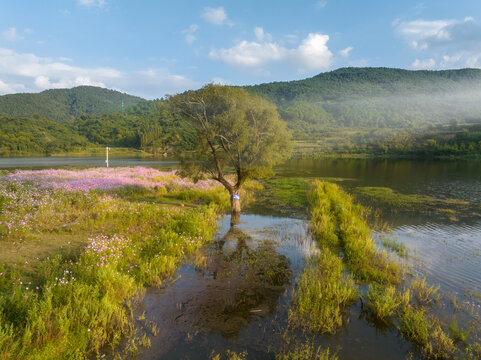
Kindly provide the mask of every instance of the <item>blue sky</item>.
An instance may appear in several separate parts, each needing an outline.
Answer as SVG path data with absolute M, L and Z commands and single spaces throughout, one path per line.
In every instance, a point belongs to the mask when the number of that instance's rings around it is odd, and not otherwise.
M 79 85 L 95 85 L 119 90 L 150 99 L 198 87 L 210 82 L 240 85 L 301 79 L 346 66 L 378 66 L 411 69 L 441 69 L 471 67 L 481 67 L 481 0 L 384 1 L 338 0 L 277 0 L 237 1 L 163 0 L 2 0 L 0 4 L 0 94 L 41 91 L 50 88 L 67 88 Z

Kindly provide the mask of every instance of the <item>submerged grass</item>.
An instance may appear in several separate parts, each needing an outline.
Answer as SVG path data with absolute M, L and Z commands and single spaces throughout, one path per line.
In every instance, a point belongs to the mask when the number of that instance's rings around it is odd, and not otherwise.
M 355 193 L 363 197 L 371 199 L 381 206 L 387 206 L 393 211 L 402 210 L 412 212 L 434 212 L 453 221 L 457 220 L 456 215 L 460 209 L 464 210 L 473 206 L 474 205 L 464 200 L 456 199 L 440 199 L 425 195 L 409 194 L 404 194 L 397 192 L 390 188 L 384 187 L 355 187 Z
M 359 296 L 353 279 L 359 282 L 368 284 L 367 290 L 361 297 L 363 311 L 368 313 L 376 320 L 397 329 L 401 335 L 419 346 L 425 359 L 451 359 L 460 354 L 461 348 L 456 347 L 453 339 L 446 330 L 449 327 L 433 315 L 432 308 L 439 298 L 439 287 L 428 285 L 425 278 L 417 277 L 409 281 L 409 288 L 401 287 L 404 280 L 404 271 L 398 263 L 384 252 L 376 248 L 366 221 L 366 211 L 360 206 L 353 204 L 351 197 L 339 189 L 336 185 L 314 180 L 307 194 L 310 209 L 310 226 L 324 257 L 318 257 L 304 272 L 298 282 L 289 317 L 290 323 L 311 330 L 332 333 L 342 324 L 342 310 Z M 392 249 L 401 256 L 407 256 L 406 248 L 391 238 L 383 242 L 384 246 Z M 450 328 L 455 340 L 463 342 L 468 334 L 458 328 L 454 318 Z M 468 358 L 472 358 L 477 350 L 475 342 L 464 348 Z M 345 275 L 343 264 L 352 275 Z
M 336 353 L 331 353 L 329 348 L 323 350 L 321 346 L 316 347 L 313 343 L 308 342 L 297 346 L 295 348 L 286 353 L 281 353 L 276 356 L 276 360 L 340 360 Z
M 318 331 L 324 333 L 335 333 L 343 322 L 343 308 L 356 300 L 358 296 L 358 291 L 351 276 L 343 274 L 343 267 L 342 260 L 333 254 L 329 249 L 320 253 L 306 268 L 297 282 L 297 290 L 293 297 L 293 305 L 290 309 L 289 314 L 289 321 L 290 325 Z

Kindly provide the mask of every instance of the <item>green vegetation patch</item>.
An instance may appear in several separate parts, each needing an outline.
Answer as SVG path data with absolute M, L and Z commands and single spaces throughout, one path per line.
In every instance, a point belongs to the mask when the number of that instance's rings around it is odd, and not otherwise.
M 283 205 L 294 207 L 307 207 L 307 200 L 306 193 L 308 186 L 308 184 L 305 179 L 301 178 L 279 178 L 266 181 L 266 186 L 267 190 L 273 201 Z
M 367 211 L 361 206 L 353 204 L 351 197 L 334 184 L 323 182 L 315 180 L 308 192 L 308 199 L 310 207 L 311 223 L 312 230 L 321 247 L 325 247 L 344 254 L 344 261 L 356 279 L 363 281 L 374 281 L 380 283 L 388 283 L 397 284 L 401 282 L 403 277 L 403 272 L 399 265 L 389 258 L 385 252 L 381 252 L 376 248 L 366 221 Z
M 358 296 L 358 290 L 351 276 L 345 275 L 342 261 L 329 250 L 320 253 L 306 268 L 297 282 L 297 290 L 294 294 L 293 299 L 293 304 L 290 309 L 289 314 L 289 325 L 318 331 L 324 333 L 335 333 L 343 322 L 343 308 L 356 300 Z
M 160 285 L 171 276 L 184 257 L 193 253 L 214 235 L 219 208 L 217 200 L 222 200 L 222 195 L 216 196 L 212 194 L 217 189 L 198 186 L 190 197 L 206 199 L 205 204 L 190 208 L 179 206 L 165 206 L 155 201 L 142 201 L 142 195 L 150 195 L 138 186 L 127 186 L 112 189 L 97 190 L 102 186 L 99 179 L 83 179 L 82 174 L 94 170 L 84 170 L 80 176 L 85 183 L 74 181 L 67 185 L 64 179 L 57 178 L 53 184 L 50 177 L 38 182 L 24 180 L 2 178 L 0 182 L 0 243 L 2 250 L 0 257 L 0 359 L 48 359 L 101 357 L 106 346 L 121 357 L 134 356 L 141 344 L 148 345 L 148 338 L 137 335 L 132 314 L 134 303 L 142 296 L 145 285 Z M 152 188 L 150 192 L 168 194 L 169 190 Z M 60 170 L 51 174 L 73 176 L 70 172 Z M 157 176 L 155 171 L 147 170 L 142 176 Z M 189 189 L 175 189 L 180 198 Z M 120 349 L 121 339 L 126 339 L 126 346 Z M 177 178 L 177 182 L 186 184 L 185 180 Z M 31 174 L 38 179 L 39 171 Z M 27 177 L 30 173 L 25 171 L 22 176 Z M 74 184 L 80 188 L 73 189 Z
M 450 206 L 451 207 L 464 207 L 469 206 L 469 202 L 463 200 L 453 199 L 439 199 L 425 195 L 407 194 L 399 193 L 390 188 L 384 187 L 355 187 L 355 192 L 361 195 L 369 197 L 382 204 L 393 208 L 414 211 L 418 211 L 439 209 L 439 211 L 443 211 L 448 214 L 453 214 L 453 210 L 440 209 L 440 207 Z

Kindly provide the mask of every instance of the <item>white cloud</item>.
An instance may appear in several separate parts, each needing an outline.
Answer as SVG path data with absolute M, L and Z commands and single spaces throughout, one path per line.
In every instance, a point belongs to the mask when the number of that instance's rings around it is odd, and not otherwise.
M 327 47 L 328 35 L 310 33 L 297 48 L 289 49 L 275 42 L 270 41 L 262 42 L 250 42 L 245 40 L 228 49 L 214 49 L 209 53 L 210 58 L 220 60 L 230 65 L 242 68 L 254 69 L 262 72 L 262 66 L 272 63 L 283 61 L 290 64 L 301 72 L 313 70 L 326 69 L 331 65 L 332 54 Z
M 77 0 L 78 3 L 83 6 L 92 7 L 97 7 L 101 8 L 105 6 L 106 4 L 106 0 Z
M 176 93 L 199 86 L 199 84 L 181 75 L 171 74 L 167 70 L 151 69 L 126 73 L 113 68 L 96 67 L 92 68 L 77 66 L 65 63 L 69 59 L 65 58 L 61 61 L 28 53 L 18 53 L 10 49 L 0 48 L 0 93 L 31 92 L 53 88 L 69 88 L 81 85 L 88 85 L 113 88 L 148 98 L 160 97 L 168 93 Z
M 18 82 L 23 83 L 27 83 L 41 90 L 49 88 L 63 88 L 81 85 L 92 85 L 105 87 L 105 81 L 121 78 L 122 73 L 114 69 L 108 68 L 86 68 L 73 66 L 44 57 L 39 57 L 33 54 L 23 53 L 17 53 L 13 50 L 0 48 L 0 76 L 14 79 Z
M 350 52 L 353 50 L 353 47 L 350 46 L 340 51 L 339 50 L 339 54 L 342 56 L 340 57 L 346 58 L 348 57 Z
M 225 24 L 230 25 L 230 26 L 234 24 L 229 20 L 225 11 L 223 7 L 214 8 L 206 7 L 203 12 L 202 15 L 203 19 L 213 24 L 217 25 L 221 25 Z
M 322 8 L 326 7 L 327 3 L 328 2 L 324 0 L 322 1 L 317 1 L 315 5 L 318 8 Z
M 310 33 L 306 39 L 305 38 L 297 50 L 291 50 L 292 57 L 296 60 L 296 64 L 301 65 L 298 69 L 300 71 L 326 69 L 331 65 L 332 54 L 327 47 L 327 42 L 329 39 L 328 35 L 314 33 Z
M 435 63 L 439 68 L 456 67 L 481 67 L 481 25 L 475 21 L 471 16 L 461 20 L 450 19 L 429 21 L 423 20 L 418 20 L 407 22 L 399 22 L 393 25 L 401 36 L 408 42 L 413 49 L 420 51 L 428 55 Z M 418 64 L 416 61 L 411 66 L 418 66 L 429 65 L 420 60 Z
M 272 61 L 281 60 L 287 58 L 287 49 L 284 48 L 275 43 L 262 43 L 243 41 L 229 49 L 212 50 L 209 55 L 212 59 L 219 59 L 228 64 L 241 67 L 258 67 Z
M 195 35 L 195 32 L 199 30 L 199 26 L 196 24 L 191 24 L 188 28 L 182 31 L 181 33 L 185 35 L 185 40 L 188 44 L 192 44 L 196 39 Z
M 134 76 L 128 76 L 124 80 L 128 85 L 134 81 L 136 82 L 138 88 L 137 93 L 141 96 L 148 98 L 152 98 L 154 97 L 158 98 L 168 94 L 175 94 L 189 89 L 201 87 L 200 84 L 182 75 L 174 74 L 170 74 L 169 72 L 162 69 L 149 69 L 136 72 Z
M 86 85 L 102 87 L 107 87 L 103 82 L 97 81 L 92 80 L 89 76 L 78 76 L 74 78 L 62 78 L 55 82 L 50 81 L 49 77 L 45 76 L 39 76 L 35 78 L 34 83 L 37 88 L 42 89 L 65 88 L 70 88 L 82 85 Z
M 265 33 L 263 28 L 261 27 L 255 27 L 254 29 L 254 33 L 258 41 L 272 41 L 272 37 L 271 34 L 267 33 Z
M 7 83 L 6 83 L 0 79 L 0 94 L 16 93 L 25 89 L 25 87 L 23 84 Z
M 436 66 L 436 62 L 433 58 L 429 58 L 429 59 L 422 60 L 416 59 L 411 65 L 412 68 L 416 70 L 425 70 L 434 69 Z
M 18 33 L 16 28 L 14 27 L 10 28 L 1 32 L 1 39 L 2 39 L 9 42 L 15 42 L 23 39 L 23 36 Z

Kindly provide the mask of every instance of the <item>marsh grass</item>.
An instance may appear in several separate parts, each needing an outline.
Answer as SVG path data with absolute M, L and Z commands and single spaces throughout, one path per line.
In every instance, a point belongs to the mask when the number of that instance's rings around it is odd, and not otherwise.
M 460 210 L 466 210 L 474 205 L 464 200 L 456 199 L 443 199 L 435 198 L 430 196 L 413 194 L 404 194 L 397 192 L 390 188 L 384 187 L 355 187 L 355 193 L 359 196 L 373 200 L 380 206 L 387 206 L 393 211 L 397 211 L 399 210 L 413 212 L 434 212 L 452 221 L 456 221 L 457 220 L 456 216 Z
M 394 238 L 384 235 L 383 235 L 381 239 L 381 242 L 383 246 L 394 251 L 398 256 L 405 258 L 409 255 L 409 250 L 404 243 L 402 243 L 398 241 Z
M 308 342 L 297 346 L 293 349 L 288 352 L 279 354 L 276 356 L 276 360 L 340 360 L 336 353 L 331 353 L 330 348 L 323 349 L 319 346 L 317 347 L 312 343 Z
M 458 342 L 466 342 L 469 332 L 465 330 L 461 330 L 458 325 L 458 323 L 455 315 L 453 315 L 451 323 L 449 325 L 449 329 L 453 335 L 454 340 Z
M 304 270 L 296 285 L 296 290 L 293 295 L 293 304 L 289 311 L 289 325 L 332 334 L 336 332 L 343 322 L 343 311 L 346 306 L 354 302 L 358 296 L 358 290 L 351 276 L 344 275 L 344 271 L 342 261 L 329 250 L 320 253 Z
M 347 266 L 357 280 L 366 282 L 373 281 L 385 284 L 399 284 L 404 278 L 403 268 L 385 253 L 376 248 L 366 221 L 367 212 L 363 207 L 353 204 L 351 197 L 334 184 L 316 181 L 312 183 L 307 195 L 310 208 L 310 222 L 312 230 L 321 247 L 326 247 L 336 251 L 342 251 L 345 256 L 344 260 Z
M 419 345 L 427 358 L 436 359 L 451 359 L 456 351 L 453 340 L 445 333 L 437 319 L 432 316 L 427 314 L 426 310 L 422 307 L 405 307 L 401 316 L 399 330 L 403 336 Z
M 391 323 L 391 317 L 401 305 L 404 302 L 400 295 L 397 291 L 395 287 L 391 285 L 385 286 L 377 284 L 369 285 L 368 290 L 366 294 L 368 312 L 369 310 L 377 319 L 382 321 L 386 323 Z
M 420 278 L 418 275 L 414 280 L 412 280 L 410 285 L 412 294 L 417 301 L 418 305 L 422 306 L 429 305 L 439 300 L 439 291 L 440 287 L 432 285 L 431 286 L 426 283 L 426 278 Z
M 210 356 L 210 360 L 246 360 L 248 355 L 247 351 L 242 351 L 244 352 L 239 353 L 229 350 L 228 349 L 224 356 L 223 357 L 220 353 L 216 354 L 214 350 Z
M 269 191 L 269 195 L 271 196 L 273 201 L 277 202 L 277 203 L 293 207 L 307 207 L 307 202 L 306 193 L 308 186 L 308 184 L 305 179 L 301 178 L 277 178 L 265 181 Z

